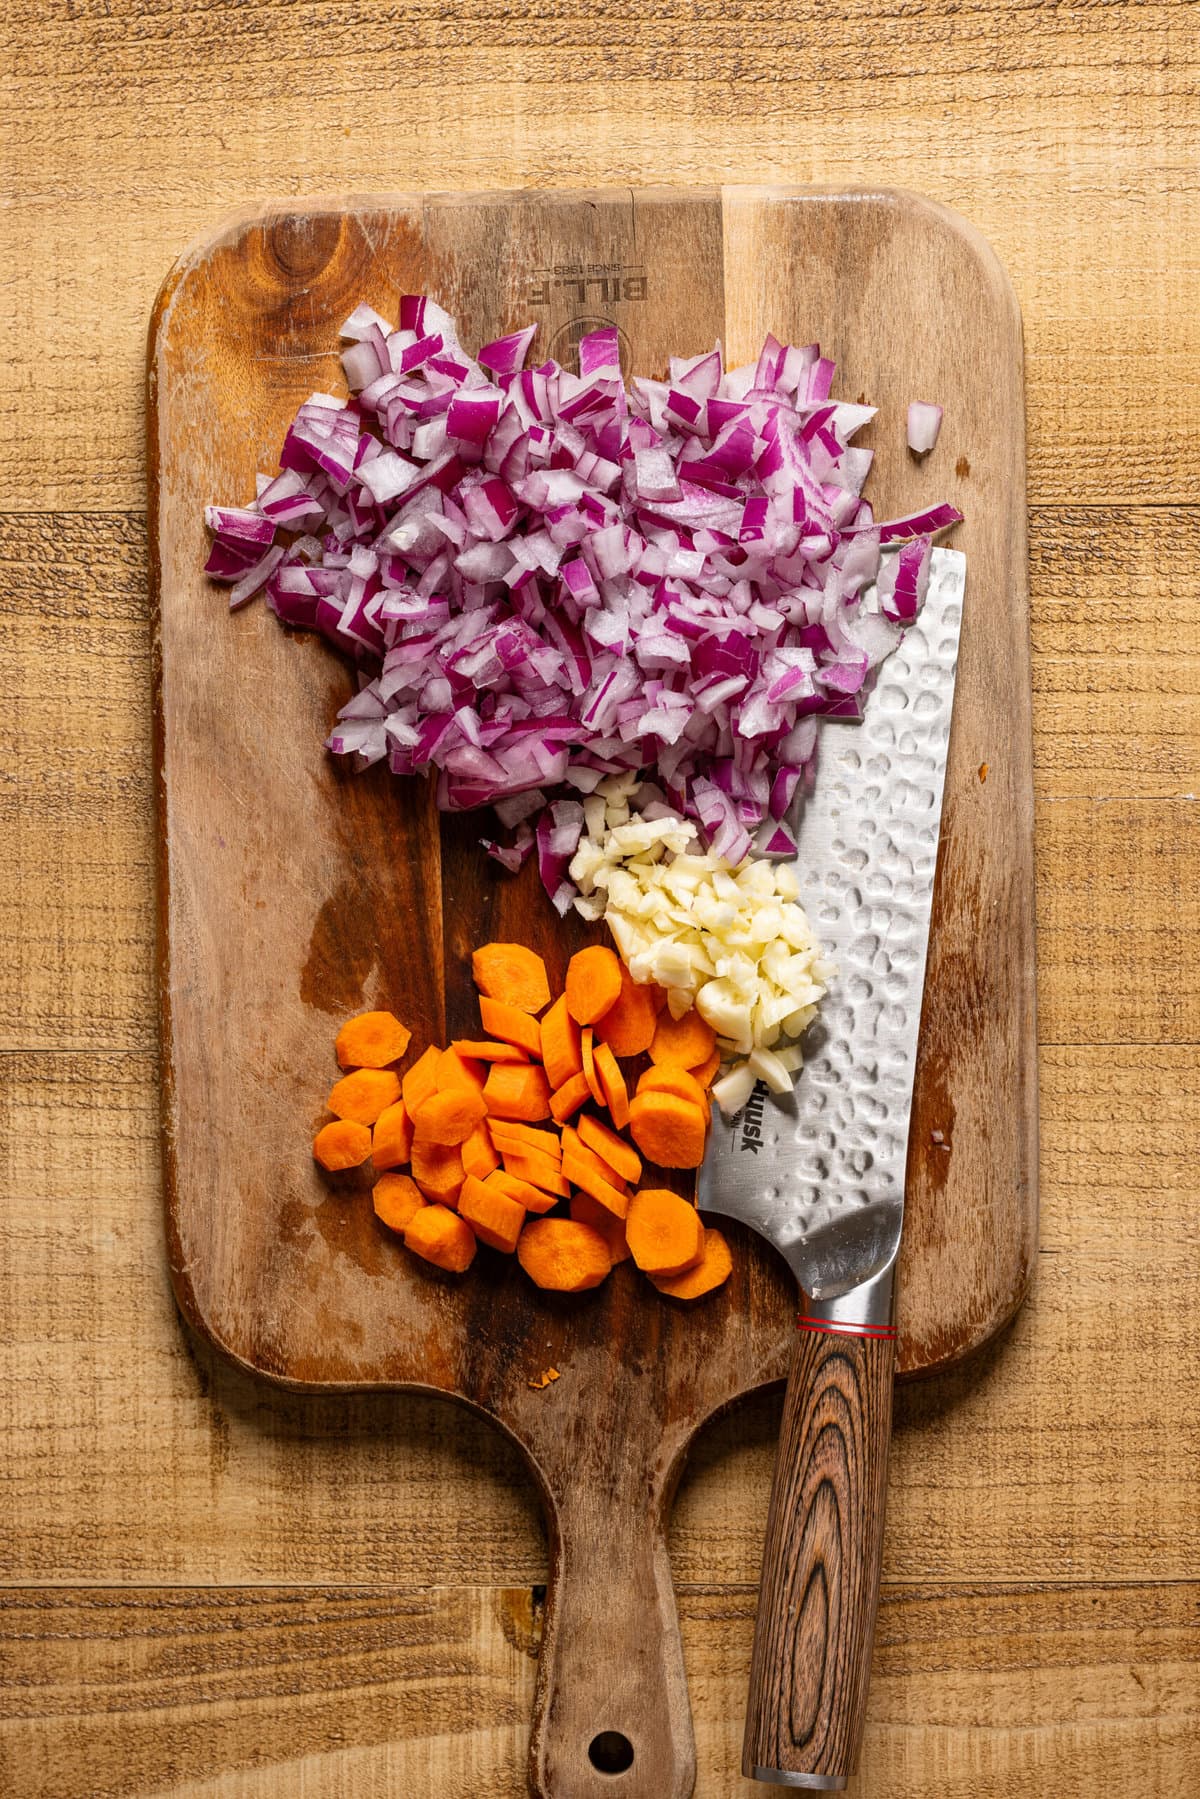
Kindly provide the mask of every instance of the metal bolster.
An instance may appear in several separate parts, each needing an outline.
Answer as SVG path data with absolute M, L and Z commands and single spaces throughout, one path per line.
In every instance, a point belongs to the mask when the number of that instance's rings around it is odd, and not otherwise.
M 895 1308 L 895 1261 L 892 1260 L 868 1280 L 835 1297 L 814 1300 L 801 1288 L 799 1322 L 845 1328 L 849 1334 L 857 1325 L 867 1334 L 885 1334 L 894 1330 Z
M 768 1784 L 812 1790 L 830 1791 L 843 1790 L 847 1784 L 847 1778 L 843 1776 L 796 1773 L 783 1770 L 760 1767 L 747 1761 L 743 1763 L 743 1773 L 746 1778 Z

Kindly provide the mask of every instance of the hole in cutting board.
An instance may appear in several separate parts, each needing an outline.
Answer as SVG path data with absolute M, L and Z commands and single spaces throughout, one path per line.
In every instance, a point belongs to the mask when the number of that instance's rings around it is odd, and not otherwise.
M 598 1771 L 607 1774 L 621 1774 L 629 1769 L 634 1759 L 633 1745 L 624 1734 L 616 1731 L 604 1731 L 594 1737 L 588 1748 L 589 1760 Z

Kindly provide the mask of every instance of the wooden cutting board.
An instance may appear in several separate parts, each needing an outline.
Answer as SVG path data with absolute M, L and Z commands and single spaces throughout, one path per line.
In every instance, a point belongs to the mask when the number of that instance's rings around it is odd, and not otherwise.
M 540 1295 L 511 1263 L 486 1252 L 459 1283 L 415 1263 L 374 1219 L 368 1197 L 332 1197 L 310 1159 L 340 1020 L 365 1006 L 390 1007 L 414 1029 L 414 1048 L 476 1030 L 468 953 L 484 939 L 518 939 L 540 947 L 557 982 L 585 930 L 553 916 L 531 868 L 512 880 L 479 852 L 480 819 L 439 820 L 423 784 L 341 773 L 319 746 L 350 685 L 346 669 L 319 641 L 285 633 L 261 603 L 232 618 L 204 576 L 204 502 L 245 500 L 258 470 L 273 470 L 288 417 L 312 389 L 338 390 L 337 326 L 360 299 L 394 318 L 399 293 L 430 291 L 457 316 L 468 348 L 536 318 L 535 356 L 571 361 L 580 333 L 614 321 L 628 372 L 663 374 L 667 357 L 724 344 L 730 364 L 751 359 L 768 330 L 837 358 L 837 394 L 878 404 L 870 494 L 880 517 L 946 496 L 963 509 L 968 590 L 912 1136 L 900 1306 L 900 1372 L 926 1375 L 967 1355 L 1003 1327 L 1026 1291 L 1037 1226 L 1030 700 L 1021 326 L 1013 294 L 990 250 L 960 219 L 908 193 L 736 190 L 425 195 L 284 204 L 236 217 L 178 262 L 155 306 L 149 357 L 152 564 L 157 603 L 157 730 L 165 1174 L 171 1276 L 184 1317 L 238 1364 L 295 1388 L 414 1387 L 447 1393 L 497 1421 L 526 1452 L 545 1500 L 554 1557 L 531 1752 L 533 1790 L 562 1799 L 625 1793 L 671 1799 L 691 1793 L 695 1758 L 663 1525 L 690 1441 L 704 1422 L 742 1395 L 782 1377 L 796 1308 L 790 1280 L 771 1250 L 734 1228 L 735 1276 L 720 1293 L 691 1309 L 662 1300 L 629 1266 L 583 1298 Z M 943 435 L 923 464 L 906 452 L 905 407 L 912 397 L 945 403 Z M 622 1778 L 598 1768 L 621 1754 L 624 1736 L 634 1757 Z M 551 1364 L 562 1378 L 542 1391 L 528 1383 Z

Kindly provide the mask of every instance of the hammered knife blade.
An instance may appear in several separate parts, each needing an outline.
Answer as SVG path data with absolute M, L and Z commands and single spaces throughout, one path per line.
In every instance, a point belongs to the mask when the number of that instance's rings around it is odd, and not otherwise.
M 768 1783 L 820 1790 L 840 1790 L 858 1759 L 878 1595 L 895 1349 L 894 1276 L 902 1229 L 908 1136 L 965 578 L 962 553 L 936 549 L 924 606 L 897 649 L 882 665 L 859 722 L 824 721 L 814 777 L 802 801 L 796 866 L 803 904 L 828 960 L 836 965 L 792 1093 L 780 1099 L 760 1085 L 732 1121 L 717 1119 L 698 1187 L 700 1208 L 739 1218 L 779 1249 L 798 1280 L 800 1307 L 769 1512 L 750 1683 L 743 1765 L 745 1775 Z

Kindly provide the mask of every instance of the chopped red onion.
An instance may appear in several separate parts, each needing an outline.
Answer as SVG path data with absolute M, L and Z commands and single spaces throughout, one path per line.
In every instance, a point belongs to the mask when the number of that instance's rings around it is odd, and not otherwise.
M 907 440 L 909 448 L 917 454 L 924 455 L 934 448 L 939 432 L 943 416 L 943 407 L 927 402 L 916 401 L 909 404 L 907 412 Z

